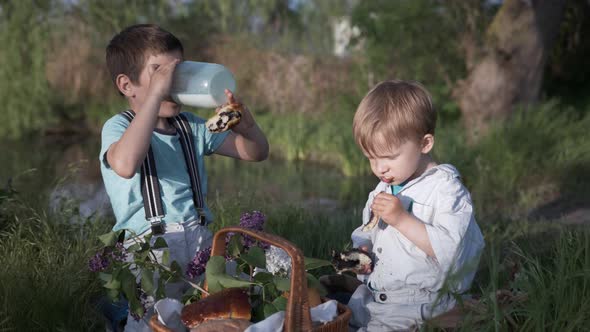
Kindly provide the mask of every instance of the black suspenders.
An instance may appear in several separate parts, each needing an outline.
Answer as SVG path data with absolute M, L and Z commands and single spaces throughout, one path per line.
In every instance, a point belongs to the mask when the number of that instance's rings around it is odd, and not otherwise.
M 154 155 L 150 144 L 146 158 L 142 164 L 141 169 L 141 188 L 146 219 L 150 223 L 152 232 L 156 236 L 164 233 L 164 212 L 162 206 L 161 196 Z M 194 205 L 199 217 L 199 223 L 205 226 L 207 221 L 204 211 L 204 201 L 192 137 L 190 124 L 184 115 L 180 114 L 167 120 L 177 129 L 180 137 L 180 141 L 188 171 L 192 189 Z M 121 113 L 130 123 L 133 119 L 135 114 L 132 110 L 128 110 Z

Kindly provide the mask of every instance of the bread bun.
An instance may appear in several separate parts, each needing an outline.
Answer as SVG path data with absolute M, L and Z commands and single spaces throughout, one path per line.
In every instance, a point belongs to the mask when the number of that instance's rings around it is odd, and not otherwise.
M 217 319 L 215 320 L 209 320 L 202 323 L 195 327 L 190 329 L 190 332 L 242 332 L 246 330 L 252 324 L 250 321 L 241 319 Z
M 210 132 L 218 133 L 226 131 L 239 123 L 242 116 L 242 105 L 237 103 L 232 103 L 223 107 L 213 116 L 206 122 L 206 126 Z
M 246 289 L 240 288 L 229 288 L 210 295 L 196 302 L 189 304 L 182 309 L 181 316 L 181 320 L 184 325 L 189 328 L 195 328 L 200 324 L 209 320 L 232 319 L 240 319 L 249 321 L 251 317 L 251 306 L 249 302 L 249 297 Z
M 373 213 L 373 216 L 371 220 L 366 224 L 362 227 L 362 231 L 365 232 L 371 231 L 379 222 L 380 218 L 381 217 Z

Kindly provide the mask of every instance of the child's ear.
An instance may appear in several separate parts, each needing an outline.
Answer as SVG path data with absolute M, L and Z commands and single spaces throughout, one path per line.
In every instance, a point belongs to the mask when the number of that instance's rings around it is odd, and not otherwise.
M 127 75 L 123 74 L 119 74 L 116 78 L 115 82 L 118 89 L 122 94 L 128 97 L 132 97 L 134 93 L 133 92 L 133 87 L 130 79 Z
M 424 155 L 425 154 L 429 153 L 432 149 L 434 145 L 434 140 L 435 142 L 434 136 L 431 134 L 427 134 L 422 138 L 421 151 Z

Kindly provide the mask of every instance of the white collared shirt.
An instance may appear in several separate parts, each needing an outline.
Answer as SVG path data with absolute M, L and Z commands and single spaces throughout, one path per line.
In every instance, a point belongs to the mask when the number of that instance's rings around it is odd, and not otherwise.
M 401 289 L 417 289 L 425 291 L 436 292 L 441 290 L 446 279 L 448 285 L 453 292 L 461 293 L 468 290 L 474 277 L 484 243 L 482 234 L 475 220 L 472 201 L 469 192 L 460 181 L 458 172 L 452 165 L 444 164 L 429 169 L 419 177 L 407 183 L 397 195 L 406 209 L 424 223 L 436 258 L 430 257 L 396 229 L 380 221 L 378 226 L 367 232 L 362 232 L 362 225 L 353 231 L 352 240 L 355 248 L 366 244 L 375 255 L 375 265 L 372 273 L 361 278 L 375 291 L 393 291 Z M 370 194 L 363 212 L 363 226 L 371 219 L 370 207 L 375 196 L 382 191 L 391 192 L 387 183 L 381 181 Z

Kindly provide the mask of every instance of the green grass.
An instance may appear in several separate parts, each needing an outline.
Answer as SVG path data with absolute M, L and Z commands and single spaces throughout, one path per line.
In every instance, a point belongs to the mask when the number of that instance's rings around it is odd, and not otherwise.
M 477 217 L 486 239 L 486 247 L 472 291 L 482 298 L 482 310 L 468 317 L 462 330 L 578 331 L 590 325 L 590 231 L 567 227 L 555 220 L 531 220 L 526 217 L 530 210 L 552 198 L 561 197 L 574 201 L 588 202 L 589 192 L 590 156 L 588 151 L 590 116 L 572 112 L 554 103 L 547 103 L 534 110 L 519 113 L 505 125 L 494 126 L 477 144 L 468 146 L 458 126 L 443 126 L 437 133 L 436 157 L 441 161 L 453 163 L 460 170 L 476 204 Z M 28 191 L 20 190 L 21 194 L 5 190 L 0 192 L 0 318 L 0 331 L 81 331 L 104 330 L 103 321 L 94 304 L 102 292 L 95 276 L 87 271 L 87 261 L 98 248 L 97 236 L 108 231 L 113 220 L 96 220 L 74 223 L 69 222 L 77 212 L 71 205 L 51 213 L 42 208 L 45 197 L 23 199 Z M 327 211 L 305 207 L 297 199 L 292 203 L 263 199 L 249 193 L 268 180 L 268 172 L 254 172 L 243 192 L 214 192 L 207 199 L 217 218 L 211 229 L 238 224 L 242 212 L 260 210 L 268 216 L 266 230 L 287 238 L 301 248 L 306 256 L 328 259 L 331 249 L 341 249 L 350 245 L 350 233 L 358 223 L 364 198 L 353 206 Z M 344 112 L 329 122 L 326 114 L 313 115 L 314 123 L 301 115 L 285 115 L 285 123 L 274 121 L 271 115 L 261 115 L 261 123 L 273 144 L 273 152 L 292 159 L 313 159 L 342 169 L 344 173 L 356 174 L 366 172 L 366 161 L 358 157 L 350 131 L 351 114 Z M 527 293 L 528 300 L 508 307 L 501 306 L 493 300 L 497 289 L 512 289 Z M 280 190 L 297 190 L 293 179 L 286 179 Z M 346 189 L 335 185 L 333 191 L 340 192 Z M 222 162 L 215 167 L 224 169 Z
M 103 330 L 103 322 L 93 303 L 101 293 L 96 277 L 87 271 L 87 261 L 97 249 L 96 237 L 109 229 L 109 220 L 99 220 L 78 224 L 66 222 L 76 211 L 63 210 L 53 214 L 42 213 L 27 208 L 27 204 L 12 196 L 11 201 L 3 200 L 2 205 L 20 206 L 18 212 L 11 216 L 3 208 L 0 238 L 0 291 L 0 331 L 78 331 Z M 529 300 L 507 309 L 501 309 L 492 301 L 484 301 L 483 311 L 467 320 L 463 330 L 502 330 L 513 329 L 526 331 L 579 330 L 590 323 L 590 232 L 571 229 L 554 222 L 536 222 L 522 220 L 482 224 L 487 246 L 473 288 L 474 294 L 487 299 L 499 289 L 517 289 L 528 294 Z M 240 200 L 216 197 L 211 203 L 218 219 L 212 227 L 213 231 L 228 225 L 236 225 L 242 212 L 258 209 L 268 215 L 267 231 L 283 236 L 302 248 L 306 256 L 327 258 L 331 249 L 340 249 L 348 246 L 350 233 L 361 217 L 351 209 L 329 214 L 293 206 L 268 206 L 247 198 Z M 519 266 L 519 275 L 512 281 L 510 277 L 513 266 Z

